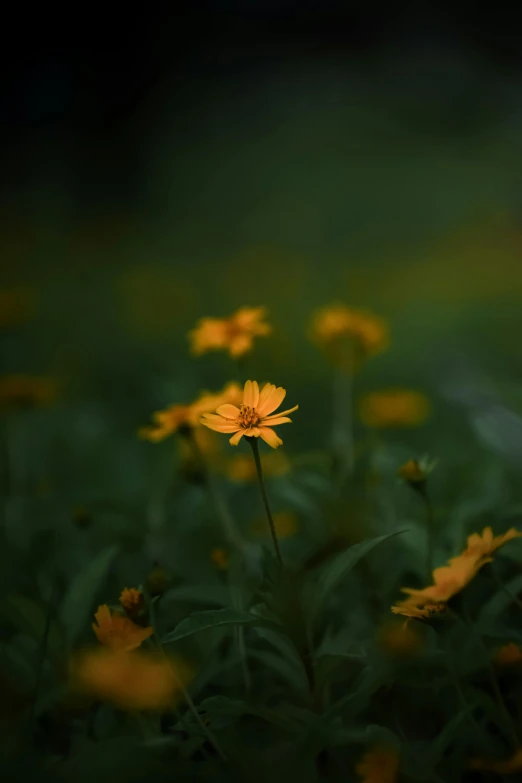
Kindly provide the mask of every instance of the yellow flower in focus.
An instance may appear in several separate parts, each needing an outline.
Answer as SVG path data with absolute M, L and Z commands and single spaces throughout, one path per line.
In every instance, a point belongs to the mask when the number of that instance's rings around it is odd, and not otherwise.
M 365 754 L 359 763 L 356 768 L 356 773 L 361 779 L 363 783 L 396 783 L 398 774 L 399 762 L 399 758 L 397 752 L 392 748 L 381 746 L 375 746 Z
M 213 411 L 224 403 L 237 404 L 242 398 L 242 392 L 240 386 L 234 381 L 225 386 L 223 390 L 215 393 L 203 391 L 192 404 L 175 404 L 164 410 L 156 412 L 152 415 L 153 422 L 152 426 L 141 428 L 138 433 L 141 438 L 154 442 L 158 442 L 180 430 L 193 428 L 197 426 L 203 413 Z
M 268 335 L 271 331 L 271 327 L 262 320 L 266 317 L 266 309 L 262 307 L 250 308 L 245 306 L 228 318 L 221 319 L 215 318 L 204 318 L 200 319 L 195 329 L 189 332 L 192 353 L 197 356 L 213 350 L 228 350 L 230 356 L 235 359 L 242 357 L 252 349 L 254 337 Z
M 494 536 L 491 527 L 485 527 L 482 534 L 476 533 L 471 534 L 467 540 L 467 547 L 460 557 L 469 557 L 479 559 L 485 557 L 491 558 L 495 551 L 507 543 L 515 538 L 522 537 L 522 533 L 512 528 L 502 535 Z
M 430 416 L 431 406 L 427 397 L 419 392 L 405 389 L 390 389 L 377 392 L 372 392 L 363 397 L 360 403 L 360 416 L 362 420 L 368 427 L 377 428 L 400 427 L 412 427 L 421 425 Z
M 114 651 L 123 652 L 128 652 L 135 649 L 140 646 L 143 641 L 151 636 L 153 632 L 153 627 L 148 627 L 144 628 L 136 624 L 129 618 L 121 614 L 115 612 L 111 612 L 107 605 L 98 606 L 98 611 L 94 614 L 96 622 L 91 625 L 97 638 L 102 645 Z
M 377 641 L 381 649 L 386 653 L 392 656 L 403 657 L 412 657 L 419 653 L 424 645 L 424 640 L 420 633 L 406 623 L 400 625 L 396 622 L 386 622 L 379 630 L 377 636 Z
M 500 666 L 510 666 L 522 663 L 522 650 L 520 646 L 512 642 L 499 648 L 499 649 L 495 658 L 495 662 Z
M 52 404 L 56 399 L 58 392 L 58 384 L 53 378 L 21 375 L 0 376 L 0 407 L 7 408 L 28 408 L 43 407 Z
M 28 289 L 18 288 L 0 290 L 0 330 L 6 330 L 24 323 L 30 319 L 34 309 L 34 292 Z
M 279 512 L 273 515 L 273 519 L 277 537 L 280 539 L 288 538 L 294 535 L 297 531 L 298 527 L 296 517 L 295 515 L 289 512 Z M 257 522 L 253 525 L 253 532 L 257 535 L 268 536 L 270 533 L 266 520 L 264 520 Z
M 257 473 L 254 461 L 250 455 L 240 453 L 231 458 L 227 464 L 226 471 L 229 479 L 235 482 L 242 483 L 257 482 Z M 284 475 L 290 471 L 291 463 L 284 453 L 280 451 L 273 451 L 266 454 L 263 461 L 263 472 L 265 477 L 275 477 Z
M 388 329 L 386 323 L 379 317 L 369 312 L 352 309 L 340 304 L 336 304 L 318 311 L 313 319 L 311 334 L 312 340 L 326 351 L 334 362 L 350 370 L 356 369 L 363 360 L 383 351 L 388 347 L 389 341 Z
M 227 570 L 229 566 L 229 558 L 228 553 L 225 549 L 221 548 L 214 548 L 211 553 L 211 559 L 216 566 L 220 570 Z
M 290 409 L 276 414 L 270 415 L 280 406 L 286 395 L 286 390 L 269 383 L 265 385 L 260 392 L 257 381 L 246 381 L 244 388 L 242 404 L 240 408 L 232 404 L 226 404 L 218 406 L 216 414 L 205 413 L 201 419 L 201 423 L 213 430 L 224 433 L 235 433 L 230 439 L 231 445 L 237 445 L 243 436 L 252 437 L 261 437 L 271 448 L 278 448 L 283 442 L 271 427 L 292 421 L 287 415 L 298 409 L 297 405 Z
M 119 599 L 121 605 L 129 616 L 137 616 L 144 607 L 145 600 L 143 592 L 141 590 L 133 588 L 125 588 L 122 592 Z
M 188 667 L 175 659 L 171 659 L 162 654 L 142 651 L 125 652 L 102 648 L 97 648 L 80 653 L 72 659 L 70 667 L 70 680 L 72 687 L 97 699 L 109 702 L 122 710 L 164 710 L 172 707 L 181 693 L 181 683 L 186 684 L 191 676 Z
M 490 772 L 500 775 L 508 775 L 522 772 L 522 748 L 518 748 L 510 759 L 502 761 L 497 761 L 477 758 L 470 760 L 470 766 L 472 769 Z

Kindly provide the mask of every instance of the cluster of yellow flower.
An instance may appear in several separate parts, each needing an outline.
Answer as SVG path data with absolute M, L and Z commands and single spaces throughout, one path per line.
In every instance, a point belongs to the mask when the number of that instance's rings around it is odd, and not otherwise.
M 153 635 L 153 628 L 135 622 L 143 612 L 145 601 L 142 591 L 134 588 L 125 588 L 120 597 L 121 610 L 112 611 L 107 604 L 98 607 L 92 627 L 101 646 L 97 648 L 90 647 L 79 652 L 72 659 L 70 665 L 70 682 L 74 689 L 93 698 L 105 700 L 124 710 L 160 710 L 172 707 L 180 696 L 184 686 L 191 678 L 191 671 L 184 662 L 166 655 L 162 650 L 138 650 L 142 643 Z
M 449 560 L 447 565 L 437 568 L 433 572 L 433 584 L 421 589 L 401 588 L 409 597 L 391 608 L 393 613 L 402 615 L 409 619 L 413 618 L 422 619 L 445 610 L 449 601 L 469 584 L 484 565 L 492 561 L 494 552 L 516 537 L 521 537 L 522 533 L 512 528 L 503 535 L 494 536 L 491 527 L 486 527 L 481 534 L 475 533 L 468 537 L 466 549 L 459 555 Z

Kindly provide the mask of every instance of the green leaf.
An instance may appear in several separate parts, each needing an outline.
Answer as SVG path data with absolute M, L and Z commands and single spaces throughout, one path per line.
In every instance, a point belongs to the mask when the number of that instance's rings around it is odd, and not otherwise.
M 224 609 L 202 611 L 193 613 L 188 617 L 179 623 L 174 630 L 163 637 L 162 643 L 166 644 L 186 638 L 205 630 L 226 626 L 233 626 L 264 622 L 250 613 L 228 608 Z
M 302 733 L 303 729 L 303 723 L 293 717 L 289 717 L 281 710 L 274 709 L 265 707 L 261 705 L 254 705 L 238 700 L 233 700 L 223 696 L 214 696 L 205 700 L 200 704 L 200 708 L 205 711 L 208 715 L 212 724 L 213 717 L 226 717 L 238 719 L 244 715 L 251 715 L 257 717 L 286 731 L 293 734 Z
M 63 601 L 60 613 L 63 624 L 66 629 L 68 641 L 70 645 L 75 643 L 92 615 L 95 598 L 97 593 L 104 583 L 110 568 L 119 550 L 117 544 L 103 550 L 81 570 L 73 579 Z
M 317 576 L 313 575 L 308 581 L 306 586 L 309 596 L 309 615 L 312 622 L 317 618 L 331 593 L 359 562 L 364 557 L 377 546 L 386 540 L 405 531 L 397 531 L 393 533 L 365 540 L 353 546 L 337 555 L 325 565 Z
M 503 590 L 498 590 L 489 600 L 485 602 L 480 611 L 479 616 L 480 621 L 496 617 L 502 613 L 510 604 L 514 603 L 514 599 L 510 596 L 517 596 L 522 590 L 522 576 L 520 573 L 505 585 L 507 592 Z

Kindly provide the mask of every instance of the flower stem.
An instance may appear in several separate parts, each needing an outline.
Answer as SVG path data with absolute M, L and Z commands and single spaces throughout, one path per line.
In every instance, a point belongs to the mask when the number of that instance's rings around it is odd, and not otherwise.
M 234 520 L 219 488 L 206 462 L 193 430 L 191 429 L 187 435 L 204 476 L 208 492 L 211 498 L 221 522 L 225 536 L 231 546 L 243 552 L 245 543 L 235 524 Z
M 434 518 L 433 507 L 428 493 L 425 488 L 421 494 L 425 508 L 426 522 L 426 566 L 428 579 L 428 583 L 431 582 L 434 566 L 434 555 L 433 551 L 434 533 Z
M 283 566 L 283 562 L 280 549 L 274 522 L 270 508 L 263 475 L 258 443 L 258 439 L 254 437 L 248 437 L 247 439 L 251 445 L 257 472 L 262 497 L 270 528 L 272 538 L 277 559 L 281 567 Z
M 502 695 L 494 667 L 492 665 L 489 653 L 479 633 L 465 610 L 462 610 L 461 618 L 463 622 L 469 630 L 476 643 L 480 648 L 486 661 L 490 682 L 500 711 L 503 715 L 507 732 L 515 748 L 519 748 L 520 744 L 514 727 L 513 722 Z
M 166 654 L 157 630 L 154 605 L 152 601 L 148 595 L 148 604 L 149 622 L 153 629 L 153 637 L 159 651 L 170 664 L 179 688 L 188 707 L 192 713 L 199 727 L 207 737 L 210 743 L 223 761 L 227 760 L 217 740 L 209 728 L 204 723 L 189 693 L 182 680 L 178 675 L 176 668 L 170 661 L 169 657 Z

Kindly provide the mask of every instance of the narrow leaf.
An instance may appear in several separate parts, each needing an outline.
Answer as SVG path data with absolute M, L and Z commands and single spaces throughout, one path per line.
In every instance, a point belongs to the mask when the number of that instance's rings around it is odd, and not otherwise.
M 178 624 L 174 630 L 163 637 L 162 643 L 170 643 L 185 638 L 189 637 L 201 631 L 224 626 L 233 626 L 264 622 L 250 613 L 233 609 L 228 608 L 224 609 L 202 611 L 193 613 Z

